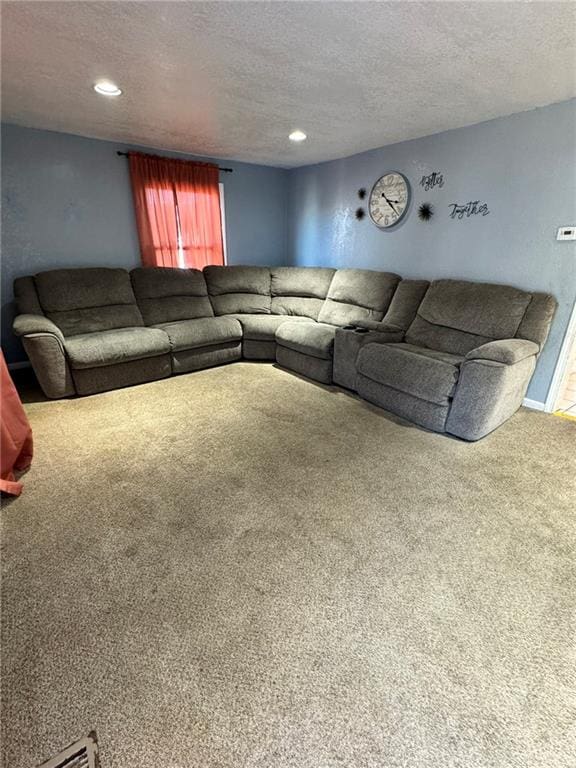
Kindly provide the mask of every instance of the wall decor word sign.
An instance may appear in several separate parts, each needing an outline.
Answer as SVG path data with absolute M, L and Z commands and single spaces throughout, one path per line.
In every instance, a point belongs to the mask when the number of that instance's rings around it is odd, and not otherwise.
M 436 171 L 428 175 L 423 175 L 421 179 L 420 184 L 426 192 L 437 187 L 442 188 L 444 185 L 444 181 L 443 174 Z
M 448 207 L 452 209 L 450 213 L 450 218 L 462 220 L 465 216 L 466 218 L 477 215 L 485 216 L 490 213 L 487 203 L 484 202 L 478 201 L 470 201 L 464 204 L 453 203 Z

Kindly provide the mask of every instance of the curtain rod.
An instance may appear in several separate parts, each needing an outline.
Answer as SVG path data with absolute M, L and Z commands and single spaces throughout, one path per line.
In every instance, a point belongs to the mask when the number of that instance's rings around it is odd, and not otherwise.
M 219 171 L 227 173 L 232 173 L 233 169 L 229 168 L 221 167 L 218 166 Z M 117 155 L 119 156 L 128 157 L 129 153 L 127 152 L 117 151 Z M 169 159 L 176 159 L 174 158 L 166 158 Z M 178 159 L 180 158 L 175 158 Z M 193 162 L 195 161 L 190 161 Z

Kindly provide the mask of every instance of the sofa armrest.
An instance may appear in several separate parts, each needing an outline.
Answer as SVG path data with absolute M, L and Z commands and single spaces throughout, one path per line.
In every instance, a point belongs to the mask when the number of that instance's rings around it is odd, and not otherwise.
M 472 360 L 487 360 L 508 365 L 513 365 L 529 357 L 538 355 L 540 350 L 539 345 L 531 341 L 523 339 L 507 339 L 489 342 L 478 347 L 470 351 L 465 358 L 467 361 Z
M 39 334 L 50 334 L 56 337 L 62 345 L 64 342 L 64 336 L 58 326 L 45 316 L 28 314 L 22 314 L 15 317 L 13 324 L 13 331 L 18 336 L 27 336 Z
M 26 314 L 20 314 L 14 319 L 13 326 L 14 333 L 22 338 L 24 348 L 31 363 L 39 383 L 46 396 L 50 398 L 61 398 L 75 394 L 75 388 L 64 347 L 64 336 L 59 328 L 50 320 L 42 315 Z
M 403 342 L 405 334 L 403 330 L 393 330 L 390 328 L 379 330 L 374 329 L 368 331 L 364 336 L 363 344 L 372 343 L 380 344 L 395 343 Z
M 398 326 L 382 321 L 377 321 L 366 320 L 362 321 L 359 321 L 353 324 L 358 328 L 364 328 L 373 331 L 379 331 L 383 333 L 392 333 L 404 335 L 404 330 Z
M 491 432 L 513 415 L 522 405 L 537 359 L 533 348 L 530 354 L 525 354 L 527 350 L 513 344 L 513 348 L 517 349 L 517 357 L 513 363 L 502 362 L 506 359 L 511 360 L 515 358 L 511 351 L 501 353 L 502 361 L 494 360 L 495 352 L 489 357 L 466 358 L 460 367 L 460 373 L 445 426 L 445 431 L 469 441 L 478 440 Z M 507 342 L 491 342 L 477 349 L 484 349 L 496 344 L 501 348 L 508 349 Z

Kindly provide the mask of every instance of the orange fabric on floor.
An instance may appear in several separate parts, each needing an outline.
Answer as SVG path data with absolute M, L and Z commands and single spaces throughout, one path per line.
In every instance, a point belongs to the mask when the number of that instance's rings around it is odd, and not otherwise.
M 14 475 L 14 470 L 21 471 L 29 467 L 31 463 L 33 454 L 33 444 L 32 431 L 17 391 L 11 378 L 2 352 L 0 350 L 0 425 L 1 429 L 0 442 L 0 491 L 14 495 L 19 495 L 22 490 L 22 483 L 18 482 Z

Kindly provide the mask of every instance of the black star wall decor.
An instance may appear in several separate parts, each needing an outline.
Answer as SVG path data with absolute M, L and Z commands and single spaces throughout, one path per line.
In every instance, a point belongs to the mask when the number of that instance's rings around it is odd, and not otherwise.
M 418 209 L 418 216 L 420 220 L 426 222 L 430 221 L 434 213 L 434 207 L 431 203 L 425 202 L 420 205 Z

